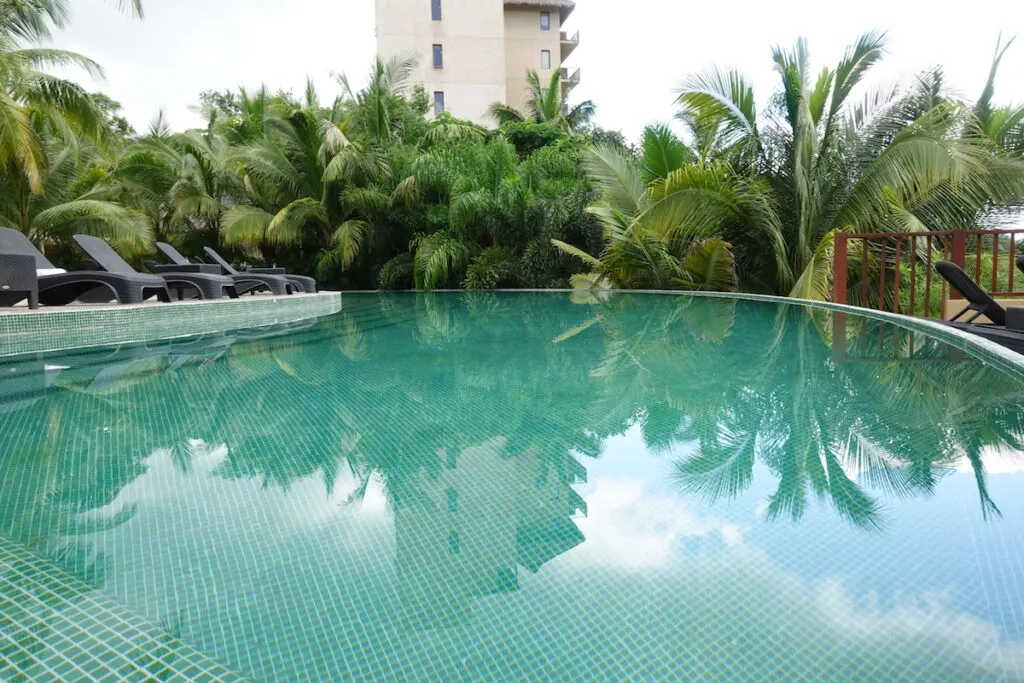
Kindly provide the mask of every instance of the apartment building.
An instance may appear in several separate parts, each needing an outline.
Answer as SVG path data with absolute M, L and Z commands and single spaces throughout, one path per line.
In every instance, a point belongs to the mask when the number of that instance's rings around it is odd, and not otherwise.
M 564 68 L 563 64 L 578 45 L 579 35 L 566 32 L 564 25 L 575 7 L 573 0 L 376 0 L 376 33 L 378 54 L 385 57 L 414 54 L 420 59 L 413 80 L 424 86 L 432 100 L 434 113 L 450 112 L 454 116 L 484 124 L 493 124 L 485 112 L 494 101 L 519 107 L 524 103 L 526 69 L 535 69 L 545 84 L 554 70 L 560 70 L 563 86 L 578 82 L 580 71 Z

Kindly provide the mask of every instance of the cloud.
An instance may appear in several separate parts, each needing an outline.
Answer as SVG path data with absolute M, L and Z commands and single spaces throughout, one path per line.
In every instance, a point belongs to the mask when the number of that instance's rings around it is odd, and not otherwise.
M 567 29 L 581 31 L 581 44 L 569 63 L 582 68 L 582 81 L 576 95 L 598 103 L 598 123 L 636 137 L 644 123 L 671 118 L 672 92 L 684 76 L 714 64 L 737 67 L 753 80 L 761 107 L 777 82 L 769 55 L 772 44 L 790 45 L 800 36 L 807 36 L 815 68 L 835 63 L 858 34 L 873 27 L 889 30 L 889 54 L 868 82 L 898 78 L 938 64 L 944 65 L 947 85 L 966 96 L 977 97 L 987 75 L 999 28 L 991 17 L 1015 16 L 1017 0 L 998 0 L 986 6 L 987 12 L 932 12 L 923 31 L 918 4 L 863 0 L 852 21 L 837 21 L 825 5 L 807 0 L 766 3 L 749 0 L 729 5 L 682 3 L 665 0 L 635 0 L 626 6 L 611 0 L 586 0 L 579 3 Z M 109 83 L 99 87 L 124 104 L 129 118 L 140 129 L 164 106 L 176 127 L 201 125 L 188 109 L 201 89 L 268 85 L 300 90 L 308 73 L 328 96 L 336 92 L 328 73 L 332 70 L 363 76 L 375 51 L 373 1 L 269 0 L 169 1 L 146 0 L 146 19 L 140 22 L 120 16 L 108 0 L 75 0 L 73 25 L 58 36 L 57 45 L 92 56 L 107 68 Z M 1024 100 L 1024 45 L 1015 45 L 1005 57 L 996 89 L 999 102 Z
M 833 628 L 857 639 L 874 643 L 878 647 L 890 647 L 909 640 L 942 643 L 943 659 L 964 658 L 982 663 L 986 666 L 1015 677 L 1024 675 L 1024 643 L 1005 640 L 999 628 L 994 624 L 951 608 L 949 592 L 933 592 L 904 600 L 887 609 L 880 607 L 874 595 L 861 599 L 862 607 L 858 605 L 850 591 L 839 580 L 827 579 L 818 584 L 815 590 L 815 603 L 823 616 L 832 623 Z
M 983 449 L 982 458 L 985 473 L 990 475 L 1011 474 L 1024 471 L 1024 453 L 996 448 Z M 974 471 L 969 460 L 965 457 L 955 463 L 955 468 L 957 472 L 973 474 Z
M 578 557 L 583 561 L 637 567 L 649 567 L 663 565 L 679 550 L 680 544 L 685 538 L 701 538 L 718 534 L 727 545 L 734 546 L 742 543 L 742 533 L 739 526 L 715 519 L 698 517 L 682 499 L 650 490 L 648 483 L 643 480 L 605 477 L 594 481 L 592 490 L 584 495 L 589 511 L 588 517 L 575 521 L 587 540 L 578 551 Z

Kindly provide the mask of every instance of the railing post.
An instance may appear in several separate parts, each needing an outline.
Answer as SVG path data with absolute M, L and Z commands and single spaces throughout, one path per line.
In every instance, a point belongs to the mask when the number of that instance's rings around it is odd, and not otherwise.
M 834 267 L 833 290 L 833 303 L 847 304 L 848 253 L 847 255 L 848 241 L 847 233 L 839 232 L 835 234 L 834 249 Z
M 953 232 L 952 239 L 951 257 L 953 262 L 962 269 L 965 267 L 965 244 L 966 236 L 964 230 L 957 230 Z M 962 298 L 955 288 L 950 288 L 950 299 L 958 299 Z
M 832 321 L 833 325 L 832 336 L 832 346 L 833 358 L 838 362 L 842 362 L 846 360 L 846 349 L 845 349 L 847 329 L 847 316 L 845 312 L 837 310 L 832 312 Z

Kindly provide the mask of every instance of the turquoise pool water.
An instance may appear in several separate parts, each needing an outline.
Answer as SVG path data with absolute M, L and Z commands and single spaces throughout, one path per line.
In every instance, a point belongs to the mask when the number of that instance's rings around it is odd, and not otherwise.
M 228 678 L 226 671 L 257 680 L 653 680 L 658 679 L 1023 680 L 1024 663 L 1024 382 L 958 348 L 887 323 L 847 315 L 845 344 L 833 343 L 837 323 L 829 312 L 764 302 L 625 294 L 594 302 L 556 293 L 345 295 L 343 313 L 308 324 L 189 340 L 0 361 L 0 678 L 65 676 L 119 679 L 110 658 L 134 642 L 144 651 L 162 647 L 156 678 Z M 117 636 L 131 627 L 148 636 Z

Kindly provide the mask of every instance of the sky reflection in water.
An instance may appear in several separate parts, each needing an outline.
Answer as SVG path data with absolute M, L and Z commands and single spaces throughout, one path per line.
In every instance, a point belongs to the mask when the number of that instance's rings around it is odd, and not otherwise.
M 842 354 L 834 352 L 832 317 L 793 306 L 664 296 L 616 295 L 605 301 L 576 301 L 562 294 L 345 295 L 345 312 L 298 330 L 283 329 L 1 363 L 0 428 L 7 456 L 0 463 L 0 533 L 46 557 L 237 671 L 262 679 L 356 677 L 465 678 L 724 677 L 788 680 L 795 676 L 963 678 L 1024 678 L 1023 383 L 956 348 L 880 322 L 850 316 Z

